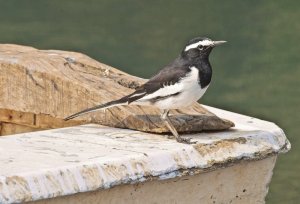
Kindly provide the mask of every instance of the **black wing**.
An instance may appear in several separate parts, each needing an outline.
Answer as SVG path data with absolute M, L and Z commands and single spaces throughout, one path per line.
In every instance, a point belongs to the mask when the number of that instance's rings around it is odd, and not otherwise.
M 108 108 L 114 106 L 120 105 L 129 104 L 137 100 L 141 99 L 145 96 L 154 92 L 165 86 L 170 85 L 177 83 L 180 79 L 186 75 L 189 68 L 186 66 L 182 65 L 179 60 L 175 60 L 172 64 L 169 65 L 164 68 L 157 74 L 151 78 L 150 78 L 148 82 L 136 89 L 136 91 L 132 93 L 117 100 L 108 102 L 108 103 L 98 105 L 84 110 L 74 114 L 64 119 L 67 120 L 72 119 L 81 115 L 98 110 Z M 168 96 L 159 96 L 149 100 L 159 100 Z M 174 93 L 171 95 L 176 95 L 180 93 Z
M 150 94 L 165 86 L 171 85 L 177 83 L 182 78 L 186 76 L 186 75 L 189 71 L 189 66 L 188 66 L 184 64 L 180 61 L 179 60 L 175 60 L 175 61 L 162 69 L 155 75 L 149 79 L 146 83 L 138 88 L 136 92 Z

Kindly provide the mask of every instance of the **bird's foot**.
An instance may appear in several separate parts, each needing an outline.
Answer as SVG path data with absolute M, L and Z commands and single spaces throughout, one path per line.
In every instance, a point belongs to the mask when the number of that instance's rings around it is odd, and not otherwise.
M 177 142 L 187 144 L 196 144 L 196 142 L 192 142 L 191 139 L 192 138 L 187 138 L 177 137 L 176 140 Z
M 177 142 L 187 144 L 194 144 L 197 142 L 191 142 L 190 140 L 192 139 L 188 138 L 184 138 L 180 137 L 177 131 L 171 122 L 168 116 L 169 110 L 164 110 L 163 115 L 162 113 L 161 118 L 164 122 L 173 135 L 176 139 Z M 167 137 L 170 138 L 170 136 Z

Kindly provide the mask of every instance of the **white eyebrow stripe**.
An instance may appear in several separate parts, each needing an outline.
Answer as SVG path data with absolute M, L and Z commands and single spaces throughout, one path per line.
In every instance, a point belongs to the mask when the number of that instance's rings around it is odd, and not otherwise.
M 214 44 L 213 43 L 213 41 L 209 40 L 202 40 L 204 41 L 200 41 L 196 43 L 186 46 L 185 51 L 188 51 L 190 49 L 196 48 L 200 45 L 206 46 Z

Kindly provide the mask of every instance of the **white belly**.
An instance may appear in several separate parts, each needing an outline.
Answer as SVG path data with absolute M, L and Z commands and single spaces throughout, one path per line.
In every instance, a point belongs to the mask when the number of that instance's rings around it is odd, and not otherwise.
M 147 95 L 140 100 L 136 101 L 135 105 L 136 104 L 143 105 L 150 105 L 155 106 L 160 109 L 177 109 L 189 106 L 200 99 L 203 95 L 208 87 L 208 86 L 202 89 L 199 83 L 199 70 L 194 67 L 190 67 L 191 71 L 188 76 L 185 77 L 178 83 L 164 87 L 151 94 Z M 162 97 L 162 99 L 158 100 L 154 103 L 150 103 L 151 99 L 157 98 L 155 97 Z M 181 93 L 170 97 L 163 97 L 165 96 L 169 96 L 177 93 Z
M 189 90 L 185 91 L 180 94 L 173 97 L 167 98 L 163 100 L 161 100 L 154 104 L 154 105 L 160 109 L 178 109 L 190 106 L 191 105 L 195 102 L 199 100 L 204 94 L 208 86 L 203 89 L 202 90 L 200 86 L 197 82 L 197 87 L 196 85 L 191 87 L 190 88 Z

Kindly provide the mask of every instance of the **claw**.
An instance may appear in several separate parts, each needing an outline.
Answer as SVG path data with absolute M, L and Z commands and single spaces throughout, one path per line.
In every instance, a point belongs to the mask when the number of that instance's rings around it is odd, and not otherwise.
M 161 118 L 165 123 L 168 128 L 172 133 L 174 137 L 175 137 L 177 142 L 181 143 L 190 144 L 194 144 L 197 142 L 193 142 L 189 141 L 192 139 L 188 138 L 184 138 L 180 137 L 177 131 L 171 122 L 168 116 L 169 110 L 164 110 L 161 116 Z
M 176 140 L 177 142 L 187 144 L 196 144 L 196 142 L 191 142 L 191 138 L 186 138 L 178 137 Z

